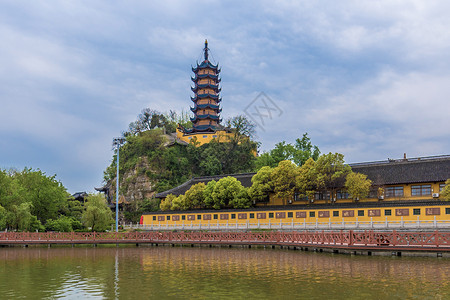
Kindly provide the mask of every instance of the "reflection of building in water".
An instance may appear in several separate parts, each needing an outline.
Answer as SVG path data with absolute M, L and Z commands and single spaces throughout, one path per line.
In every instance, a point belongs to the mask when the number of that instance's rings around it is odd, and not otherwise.
M 407 281 L 411 280 L 428 281 L 429 278 L 442 283 L 447 282 L 447 271 L 450 271 L 450 263 L 443 269 L 443 262 L 435 258 L 403 258 L 356 256 L 286 250 L 243 249 L 209 248 L 176 248 L 160 247 L 142 253 L 142 266 L 147 272 L 156 269 L 162 272 L 177 270 L 183 271 L 186 277 L 193 278 L 198 274 L 238 274 L 243 278 L 264 278 L 268 273 L 281 278 L 285 276 L 298 278 L 316 276 L 320 278 L 350 279 L 355 277 L 382 282 L 388 280 Z

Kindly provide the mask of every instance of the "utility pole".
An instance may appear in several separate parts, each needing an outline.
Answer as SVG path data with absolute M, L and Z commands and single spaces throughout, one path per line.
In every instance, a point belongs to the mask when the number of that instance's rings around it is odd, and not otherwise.
M 125 142 L 125 138 L 121 137 L 122 138 L 114 138 L 113 141 L 113 146 L 116 146 L 117 152 L 117 160 L 116 164 L 117 168 L 116 179 L 116 221 L 115 219 L 116 227 L 116 232 L 118 232 L 118 223 L 119 203 L 119 158 L 120 146 Z

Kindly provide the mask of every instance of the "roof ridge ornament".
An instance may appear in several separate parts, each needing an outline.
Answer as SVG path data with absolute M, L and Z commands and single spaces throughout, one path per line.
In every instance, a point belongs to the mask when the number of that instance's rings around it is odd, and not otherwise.
M 207 39 L 205 39 L 205 43 L 204 54 L 205 61 L 208 61 L 208 49 L 209 51 L 208 47 L 208 43 Z

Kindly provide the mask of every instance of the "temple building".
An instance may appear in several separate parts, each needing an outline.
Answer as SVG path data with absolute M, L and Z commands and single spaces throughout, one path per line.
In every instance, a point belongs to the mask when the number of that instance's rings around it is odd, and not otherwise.
M 219 76 L 220 70 L 218 66 L 213 64 L 209 61 L 208 44 L 206 39 L 204 50 L 204 60 L 191 69 L 195 75 L 192 79 L 195 86 L 191 88 L 194 94 L 191 98 L 194 106 L 190 108 L 194 115 L 191 119 L 193 125 L 192 128 L 185 128 L 179 124 L 176 132 L 177 138 L 182 141 L 189 143 L 195 141 L 195 144 L 199 146 L 208 143 L 214 139 L 220 142 L 226 142 L 231 134 L 231 130 L 221 125 L 220 113 L 222 109 L 220 107 L 221 98 L 219 94 L 221 90 L 219 86 L 220 80 Z

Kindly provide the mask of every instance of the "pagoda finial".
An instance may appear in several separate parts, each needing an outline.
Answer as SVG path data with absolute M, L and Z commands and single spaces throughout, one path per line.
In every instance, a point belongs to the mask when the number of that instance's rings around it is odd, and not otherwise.
M 208 43 L 207 39 L 205 39 L 205 43 L 204 54 L 205 61 L 209 60 L 208 59 Z

